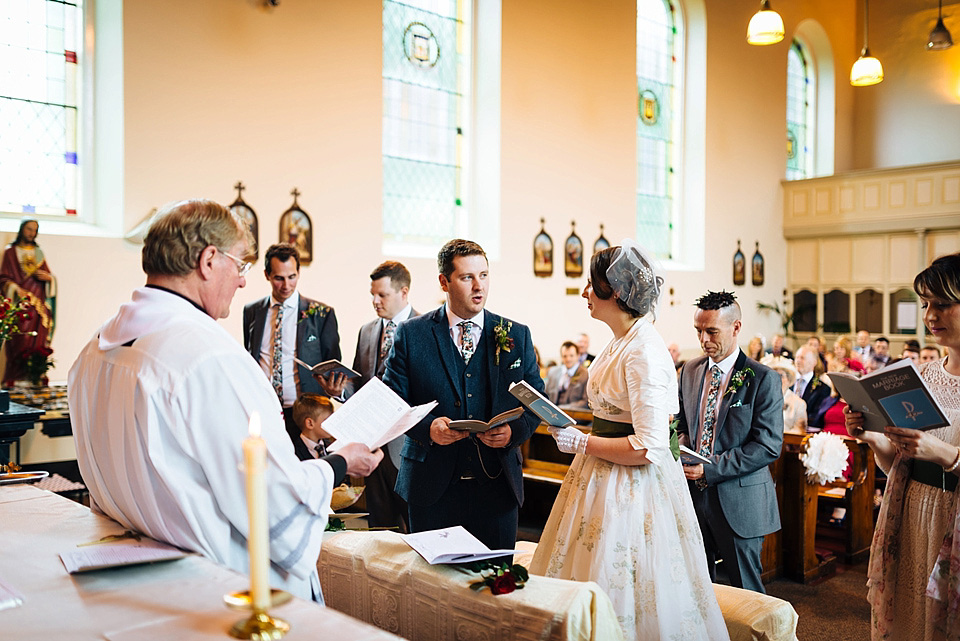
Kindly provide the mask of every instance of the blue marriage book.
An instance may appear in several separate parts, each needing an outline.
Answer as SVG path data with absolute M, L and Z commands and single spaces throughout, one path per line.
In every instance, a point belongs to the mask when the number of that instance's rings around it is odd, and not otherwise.
M 947 426 L 949 423 L 942 408 L 921 377 L 915 364 L 907 358 L 877 371 L 859 379 L 847 373 L 831 372 L 829 376 L 837 391 L 853 411 L 861 412 L 864 417 L 864 429 L 881 432 L 887 426 L 925 430 Z

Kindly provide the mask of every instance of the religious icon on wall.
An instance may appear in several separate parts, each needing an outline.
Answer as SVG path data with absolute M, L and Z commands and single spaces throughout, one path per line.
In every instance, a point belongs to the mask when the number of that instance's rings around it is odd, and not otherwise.
M 297 198 L 301 193 L 295 188 L 290 192 L 294 197 L 294 201 L 291 207 L 281 215 L 279 226 L 279 241 L 288 243 L 296 247 L 299 251 L 301 265 L 309 265 L 312 261 L 312 226 L 309 215 L 299 207 Z
M 552 239 L 546 232 L 544 227 L 545 219 L 541 218 L 541 229 L 535 238 L 533 246 L 534 258 L 534 274 L 538 277 L 548 277 L 552 275 L 553 271 L 553 243 Z
M 762 255 L 759 251 L 759 243 L 757 240 L 756 245 L 755 253 L 752 258 L 752 282 L 754 286 L 762 286 L 764 283 L 764 260 Z
M 737 245 L 737 250 L 733 259 L 733 284 L 736 286 L 740 286 L 744 285 L 746 281 L 745 272 L 745 256 L 741 250 L 740 241 L 738 238 Z
M 250 259 L 255 263 L 259 256 L 258 220 L 254 211 L 242 198 L 242 192 L 246 187 L 241 184 L 243 183 L 239 181 L 234 187 L 238 192 L 236 200 L 229 207 L 230 211 L 238 215 L 245 223 L 250 231 L 253 241 L 252 251 Z
M 576 278 L 582 276 L 583 272 L 583 244 L 580 238 L 575 232 L 575 221 L 571 221 L 571 233 L 565 242 L 565 272 L 566 276 Z
M 610 247 L 609 241 L 605 238 L 604 233 L 604 226 L 601 222 L 600 227 L 600 236 L 596 240 L 593 246 L 593 254 Z

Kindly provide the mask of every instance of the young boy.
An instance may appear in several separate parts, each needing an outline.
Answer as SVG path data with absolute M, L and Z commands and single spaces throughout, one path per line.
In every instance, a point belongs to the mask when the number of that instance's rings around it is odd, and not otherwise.
M 316 394 L 304 393 L 295 401 L 292 410 L 292 419 L 300 431 L 299 439 L 294 441 L 295 452 L 300 460 L 309 460 L 319 458 L 327 454 L 326 447 L 330 444 L 331 436 L 321 428 L 322 424 L 333 412 L 332 402 L 328 398 Z

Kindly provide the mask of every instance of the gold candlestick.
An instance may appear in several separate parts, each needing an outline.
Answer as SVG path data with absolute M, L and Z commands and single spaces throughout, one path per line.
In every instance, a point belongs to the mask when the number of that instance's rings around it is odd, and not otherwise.
M 224 600 L 229 607 L 235 609 L 252 611 L 250 617 L 239 621 L 233 625 L 229 631 L 230 636 L 239 639 L 258 641 L 276 640 L 282 638 L 290 629 L 290 625 L 287 621 L 270 616 L 266 610 L 253 606 L 249 590 L 225 595 Z M 271 589 L 269 596 L 269 606 L 278 606 L 288 602 L 293 597 L 290 593 L 276 589 Z

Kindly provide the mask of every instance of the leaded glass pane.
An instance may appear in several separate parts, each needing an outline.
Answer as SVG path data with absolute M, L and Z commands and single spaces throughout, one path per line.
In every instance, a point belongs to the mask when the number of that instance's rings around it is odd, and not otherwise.
M 810 80 L 808 67 L 802 46 L 795 40 L 788 51 L 787 78 L 787 159 L 786 179 L 791 180 L 808 178 L 808 164 L 810 156 L 809 142 L 810 96 Z
M 383 239 L 385 244 L 434 247 L 455 235 L 463 207 L 460 188 L 462 168 L 462 139 L 465 116 L 464 107 L 469 85 L 465 72 L 469 67 L 469 25 L 464 17 L 469 16 L 469 0 L 411 0 L 404 3 L 387 0 L 383 2 Z
M 78 185 L 77 125 L 78 67 L 82 38 L 82 0 L 18 0 L 0 4 L 0 212 L 73 215 L 77 213 Z
M 676 61 L 674 50 L 676 35 L 674 8 L 664 0 L 638 0 L 637 25 L 637 206 L 637 239 L 662 259 L 671 257 L 673 244 L 674 198 L 673 150 Z

